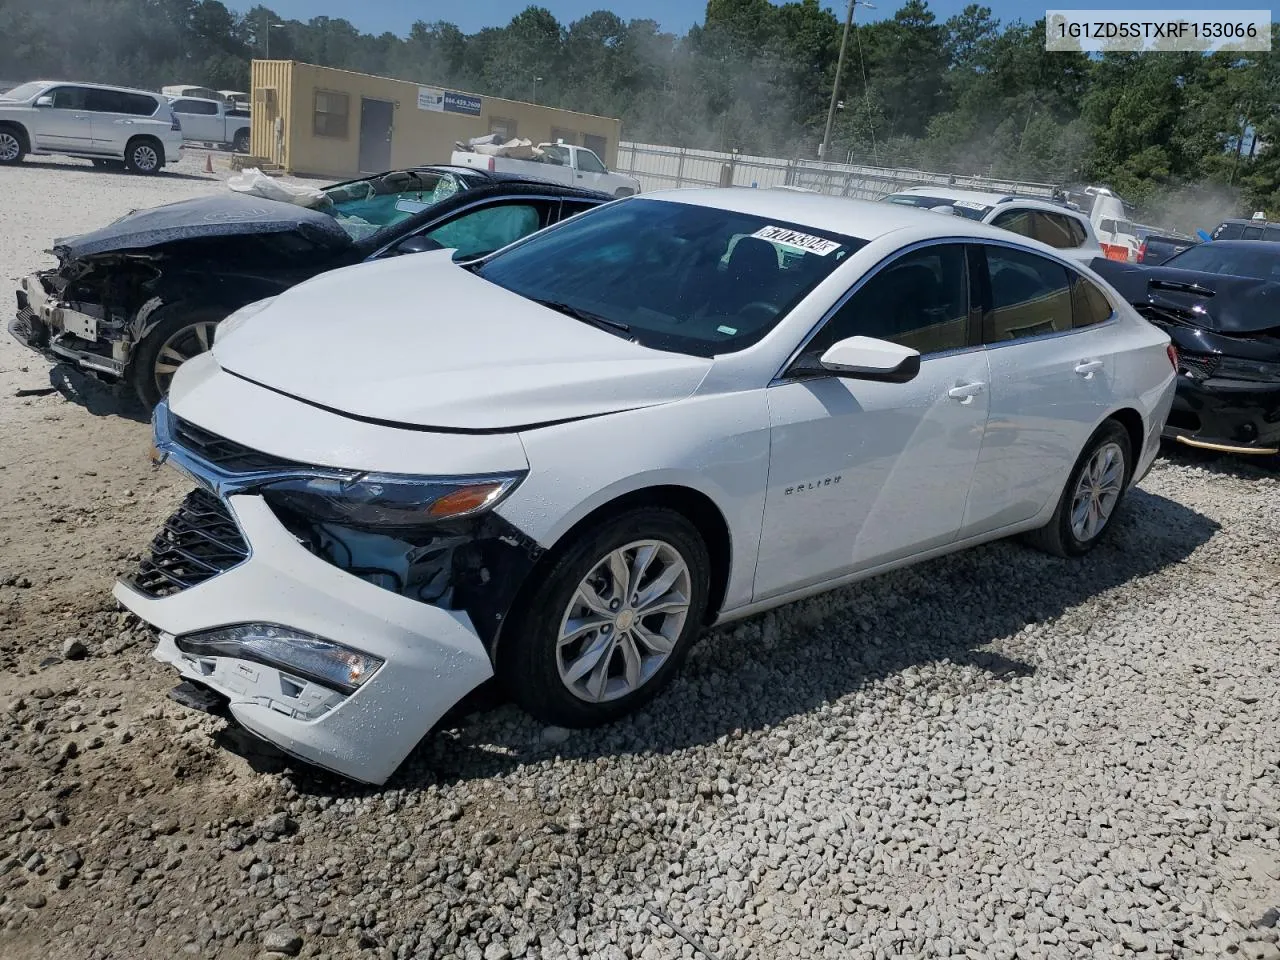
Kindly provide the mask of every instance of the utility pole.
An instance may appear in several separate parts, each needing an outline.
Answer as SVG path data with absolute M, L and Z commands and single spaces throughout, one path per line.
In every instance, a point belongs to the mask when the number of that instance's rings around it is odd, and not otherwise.
M 834 116 L 837 107 L 840 77 L 842 72 L 847 42 L 855 13 L 855 7 L 859 5 L 874 9 L 874 5 L 860 0 L 849 0 L 847 8 L 846 17 L 839 51 L 837 67 L 834 80 L 829 110 L 822 145 L 820 151 L 820 159 L 827 161 L 830 147 L 830 139 Z
M 264 7 L 262 12 L 264 43 L 264 59 L 269 61 L 270 57 L 269 49 L 270 33 L 271 28 L 269 11 Z

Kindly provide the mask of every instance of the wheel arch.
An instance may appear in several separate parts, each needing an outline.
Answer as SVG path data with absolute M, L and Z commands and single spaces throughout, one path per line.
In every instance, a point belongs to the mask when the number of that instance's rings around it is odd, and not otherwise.
M 130 137 L 126 143 L 124 151 L 124 156 L 126 163 L 135 144 L 142 140 L 150 141 L 156 148 L 158 159 L 157 171 L 168 162 L 167 153 L 163 141 L 156 135 L 152 133 L 139 133 Z
M 1134 476 L 1138 463 L 1142 458 L 1146 437 L 1145 422 L 1141 412 L 1131 407 L 1121 407 L 1108 415 L 1102 422 L 1116 421 L 1124 428 L 1129 438 L 1131 447 L 1130 480 Z
M 0 129 L 8 129 L 17 134 L 19 141 L 24 152 L 29 153 L 32 147 L 30 135 L 25 126 L 21 122 L 13 120 L 4 120 L 0 122 Z
M 733 545 L 730 527 L 724 513 L 709 494 L 690 485 L 674 482 L 660 482 L 618 493 L 591 508 L 575 520 L 544 550 L 530 569 L 509 605 L 509 614 L 515 612 L 531 595 L 543 574 L 584 530 L 636 508 L 653 507 L 670 509 L 682 515 L 694 525 L 706 544 L 711 563 L 711 580 L 704 624 L 709 625 L 718 618 L 732 571 Z M 490 654 L 495 657 L 503 639 L 500 629 L 493 640 Z

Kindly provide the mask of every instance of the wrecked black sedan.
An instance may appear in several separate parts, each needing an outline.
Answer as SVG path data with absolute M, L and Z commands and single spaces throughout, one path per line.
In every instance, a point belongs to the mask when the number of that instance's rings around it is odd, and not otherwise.
M 1256 241 L 1209 241 L 1187 249 L 1156 267 L 1101 260 L 1091 265 L 1149 320 L 1166 330 L 1180 357 L 1175 401 L 1165 429 L 1165 436 L 1184 445 L 1232 453 L 1274 454 L 1280 451 L 1280 244 Z
M 271 297 L 322 272 L 372 259 L 442 248 L 454 249 L 459 261 L 485 255 L 555 222 L 613 199 L 609 195 L 521 176 L 446 166 L 429 166 L 389 172 L 329 186 L 313 207 L 231 192 L 136 211 L 97 231 L 54 242 L 58 267 L 25 277 L 17 293 L 17 314 L 9 326 L 16 339 L 55 361 L 69 362 L 103 380 L 127 382 L 149 409 L 166 394 L 173 375 L 183 362 L 211 347 L 217 324 L 243 306 Z

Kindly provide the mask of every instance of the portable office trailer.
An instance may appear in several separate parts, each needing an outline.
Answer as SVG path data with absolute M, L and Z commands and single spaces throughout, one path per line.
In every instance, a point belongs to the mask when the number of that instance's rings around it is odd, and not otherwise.
M 252 155 L 282 168 L 289 175 L 341 178 L 417 164 L 449 162 L 455 142 L 494 132 L 507 138 L 524 137 L 535 142 L 563 140 L 591 148 L 612 168 L 616 161 L 621 120 L 459 91 L 450 88 L 373 76 L 293 61 L 255 60 L 252 66 Z

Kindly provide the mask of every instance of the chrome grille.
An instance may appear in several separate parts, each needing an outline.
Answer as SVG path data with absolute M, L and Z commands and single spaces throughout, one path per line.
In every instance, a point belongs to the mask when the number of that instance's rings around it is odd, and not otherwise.
M 149 555 L 143 559 L 129 582 L 139 592 L 155 598 L 169 596 L 206 581 L 242 563 L 249 556 L 249 548 L 236 522 L 223 502 L 203 489 L 196 489 L 190 493 L 152 541 Z
M 231 473 L 250 473 L 271 470 L 306 467 L 307 465 L 260 452 L 206 430 L 171 414 L 170 429 L 174 440 L 192 454 L 221 469 Z
M 1219 359 L 1216 355 L 1196 354 L 1190 354 L 1179 352 L 1179 372 L 1196 380 L 1203 380 L 1211 378 L 1214 374 L 1219 364 Z

